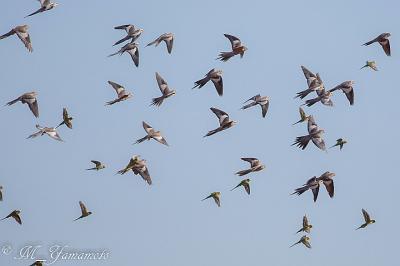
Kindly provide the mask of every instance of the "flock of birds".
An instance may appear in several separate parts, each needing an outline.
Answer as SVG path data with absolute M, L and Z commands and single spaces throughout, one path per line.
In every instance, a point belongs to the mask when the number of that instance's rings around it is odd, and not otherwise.
M 354 81 L 345 81 L 327 91 L 319 73 L 315 74 L 305 67 L 300 66 L 307 81 L 307 89 L 297 93 L 296 98 L 305 99 L 309 94 L 314 94 L 315 98 L 307 99 L 303 105 L 311 106 L 319 102 L 327 106 L 334 106 L 331 97 L 335 91 L 342 91 L 352 106 L 354 103 Z M 327 151 L 323 136 L 324 130 L 317 125 L 313 116 L 308 114 L 300 107 L 300 120 L 292 125 L 307 122 L 308 135 L 298 136 L 293 144 L 304 150 L 308 145 L 310 141 L 321 150 Z M 127 35 L 113 45 L 118 45 L 130 41 L 110 56 L 128 53 L 137 68 L 139 64 L 139 45 L 135 42 L 140 36 L 144 30 L 129 24 L 115 27 L 115 29 L 125 31 Z M 334 173 L 328 171 L 318 176 L 312 177 L 303 185 L 295 190 L 292 194 L 300 195 L 307 191 L 312 190 L 314 203 L 317 199 L 320 185 L 324 185 L 330 197 L 334 196 Z M 131 171 L 136 175 L 140 175 L 148 184 L 152 185 L 152 180 L 145 160 L 136 155 L 131 158 L 126 166 L 117 172 L 121 175 Z M 55 127 L 44 127 L 36 125 L 38 131 L 27 137 L 32 138 L 45 135 L 59 141 L 63 141 L 57 131 L 58 128 L 64 125 L 72 130 L 72 118 L 64 107 L 61 123 Z M 219 96 L 223 96 L 223 86 L 222 71 L 217 69 L 211 69 L 203 78 L 195 82 L 194 88 L 202 88 L 211 80 Z M 237 37 L 227 34 L 223 34 L 231 42 L 231 51 L 220 53 L 217 59 L 225 62 L 237 55 L 243 56 L 247 49 Z M 10 105 L 20 102 L 27 105 L 35 117 L 39 118 L 38 96 L 37 92 L 28 92 L 5 104 Z M 218 117 L 219 125 L 216 129 L 210 130 L 204 137 L 210 136 L 235 126 L 236 121 L 230 119 L 229 115 L 225 112 L 216 108 L 209 108 Z M 16 34 L 30 53 L 33 51 L 28 25 L 21 25 L 14 28 L 4 35 L 0 36 L 0 40 Z M 162 95 L 152 99 L 151 105 L 159 106 L 168 98 L 175 95 L 175 90 L 171 89 L 163 77 L 156 72 L 156 80 Z M 262 96 L 258 94 L 244 102 L 243 110 L 257 105 L 261 107 L 262 117 L 266 117 L 271 99 L 267 96 Z M 168 146 L 167 141 L 160 131 L 156 131 L 152 126 L 143 121 L 143 127 L 146 135 L 135 142 L 137 144 L 153 139 L 162 144 Z M 108 81 L 109 85 L 114 89 L 117 95 L 116 99 L 106 102 L 106 105 L 112 105 L 129 99 L 133 95 L 121 85 L 112 81 Z M 240 158 L 250 164 L 250 168 L 236 172 L 237 176 L 245 176 L 254 172 L 262 171 L 266 167 L 256 158 Z M 163 42 L 166 44 L 167 52 L 171 55 L 175 36 L 171 33 L 164 33 L 146 46 L 157 45 Z M 374 39 L 365 43 L 365 47 L 376 42 L 381 45 L 386 55 L 390 56 L 390 45 L 389 41 L 390 33 L 383 33 Z M 58 4 L 48 0 L 39 0 L 41 7 L 26 17 L 54 9 Z M 364 228 L 369 225 L 375 223 L 366 210 L 362 209 L 364 223 L 356 229 Z M 297 232 L 310 233 L 312 227 L 306 215 L 303 218 L 303 225 Z M 236 186 L 232 190 L 242 186 L 246 193 L 250 195 L 250 178 L 245 178 Z M 79 202 L 81 214 L 75 221 L 86 217 L 92 214 L 81 200 Z M 20 210 L 15 210 L 1 220 L 12 218 L 18 223 L 22 224 Z M 204 200 L 212 198 L 219 208 L 221 206 L 220 201 L 221 193 L 217 191 L 209 194 Z M 307 248 L 311 248 L 309 236 L 305 234 L 292 246 L 303 243 Z M 94 167 L 86 169 L 98 171 L 107 167 L 100 161 L 92 160 Z M 340 137 L 332 147 L 339 147 L 341 151 L 347 141 Z M 367 61 L 363 68 L 368 67 L 375 71 L 378 70 L 375 61 Z M 37 261 L 31 265 L 43 266 L 43 261 Z M 0 185 L 0 200 L 3 200 L 2 187 Z

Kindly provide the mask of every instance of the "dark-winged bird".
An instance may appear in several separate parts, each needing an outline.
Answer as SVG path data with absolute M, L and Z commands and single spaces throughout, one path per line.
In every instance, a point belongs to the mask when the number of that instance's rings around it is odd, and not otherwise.
M 240 54 L 241 59 L 242 58 L 245 52 L 246 50 L 247 52 L 247 47 L 246 47 L 241 43 L 240 39 L 232 35 L 226 34 L 223 35 L 230 41 L 232 47 L 232 51 L 228 52 L 221 52 L 218 57 L 217 59 L 218 59 L 225 62 L 229 60 L 232 57 L 236 55 Z
M 326 148 L 325 143 L 322 137 L 324 131 L 323 129 L 319 128 L 314 119 L 313 116 L 309 116 L 308 123 L 308 130 L 309 134 L 304 136 L 297 137 L 295 141 L 292 145 L 296 145 L 297 146 L 303 150 L 306 148 L 310 140 L 320 149 L 326 152 Z
M 22 25 L 14 28 L 7 33 L 3 35 L 0 36 L 0 40 L 8 37 L 12 35 L 16 34 L 18 37 L 23 43 L 30 53 L 31 52 L 33 51 L 31 40 L 30 37 L 28 30 L 29 30 L 29 26 L 27 25 Z
M 214 68 L 215 69 L 212 69 L 206 74 L 204 78 L 199 80 L 195 82 L 195 86 L 192 88 L 201 88 L 211 80 L 212 81 L 219 96 L 222 96 L 223 94 L 223 87 L 222 70 L 218 70 Z
M 267 113 L 269 106 L 270 101 L 268 96 L 262 96 L 259 94 L 255 96 L 254 96 L 246 101 L 244 104 L 250 101 L 252 101 L 252 102 L 242 107 L 241 109 L 244 110 L 251 107 L 256 105 L 260 105 L 262 112 L 262 116 L 265 117 Z
M 388 38 L 392 35 L 389 33 L 383 33 L 374 39 L 363 44 L 365 46 L 367 46 L 373 43 L 378 42 L 382 47 L 386 55 L 389 56 L 391 55 L 390 44 L 389 40 Z
M 38 118 L 39 116 L 39 111 L 37 97 L 37 93 L 35 92 L 27 92 L 29 93 L 25 93 L 17 98 L 7 103 L 8 106 L 15 104 L 16 102 L 21 101 L 21 103 L 26 104 L 30 107 L 29 108 L 34 115 L 34 116 Z
M 229 115 L 225 112 L 216 108 L 213 108 L 213 107 L 209 109 L 216 115 L 219 120 L 219 122 L 220 126 L 217 128 L 208 132 L 204 137 L 210 136 L 219 132 L 225 130 L 234 126 L 237 122 L 233 120 L 230 120 Z

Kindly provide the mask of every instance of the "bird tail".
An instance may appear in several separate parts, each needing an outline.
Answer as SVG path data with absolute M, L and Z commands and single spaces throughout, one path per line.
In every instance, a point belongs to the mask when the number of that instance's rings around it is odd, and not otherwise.
M 139 139 L 133 144 L 138 144 L 143 142 L 144 141 L 149 137 L 147 136 L 144 137 Z
M 161 97 L 154 98 L 152 99 L 152 103 L 151 105 L 159 106 L 163 103 L 164 97 L 165 96 L 159 96 Z
M 295 189 L 295 190 L 291 195 L 295 194 L 300 195 L 302 194 L 310 188 L 307 186 L 303 186 L 303 187 Z
M 154 41 L 147 44 L 146 47 L 149 46 L 156 44 L 156 47 L 158 45 L 157 40 L 154 40 Z
M 304 121 L 300 119 L 300 120 L 295 123 L 291 124 L 294 125 L 295 125 Z
M 301 99 L 305 98 L 308 94 L 312 92 L 312 91 L 311 89 L 308 89 L 301 91 L 297 93 L 295 98 L 299 98 L 298 97 Z
M 329 148 L 329 149 L 335 147 L 339 145 L 337 144 L 334 145 L 330 147 Z
M 297 234 L 303 231 L 303 228 L 299 229 L 296 233 Z
M 16 98 L 18 99 L 15 99 L 11 101 L 6 104 L 7 105 L 9 106 L 14 104 L 20 100 L 20 98 Z
M 205 198 L 201 200 L 203 201 L 212 197 L 211 195 L 210 195 Z
M 220 60 L 225 62 L 229 60 L 229 59 L 235 55 L 235 53 L 233 52 L 221 52 L 218 57 L 217 60 Z
M 251 107 L 257 105 L 257 102 L 254 102 L 250 103 L 246 105 L 241 108 L 243 110 Z
M 212 135 L 215 134 L 220 131 L 220 128 L 218 128 L 213 130 L 212 130 L 207 133 L 204 137 L 207 137 Z
M 307 136 L 303 136 L 297 137 L 295 141 L 292 145 L 292 146 L 295 145 L 303 150 L 307 147 L 308 144 L 311 139 L 311 136 L 309 135 L 305 135 Z
M 66 123 L 64 121 L 62 122 L 57 126 L 54 128 L 56 129 L 62 125 Z
M 87 170 L 97 170 L 97 168 L 95 167 L 86 169 Z
M 131 38 L 129 35 L 116 42 L 113 46 L 114 46 L 118 45 L 130 39 Z
M 112 54 L 108 55 L 108 57 L 114 56 L 120 53 L 121 53 L 121 51 L 117 51 L 119 52 L 116 52 Z
M 316 98 L 314 98 L 306 101 L 305 104 L 306 105 L 309 107 L 320 101 L 320 98 L 318 97 Z
M 42 9 L 40 9 L 24 17 L 25 18 L 32 16 L 41 12 L 42 12 Z
M 240 184 L 236 186 L 229 191 L 232 191 L 239 187 L 240 185 Z
M 204 86 L 209 80 L 209 78 L 208 77 L 204 77 L 204 78 L 199 80 L 195 82 L 195 86 L 191 89 L 197 88 L 200 88 Z
M 290 246 L 290 248 L 300 243 L 300 242 L 301 241 L 297 242 Z
M 375 40 L 372 40 L 363 44 L 365 46 L 367 46 L 375 42 L 377 40 L 373 39 Z
M 360 69 L 360 70 L 369 66 L 367 64 L 365 65 L 361 68 Z
M 252 173 L 252 169 L 245 169 L 247 170 L 242 170 L 235 173 L 236 175 L 243 176 L 250 173 L 251 171 Z

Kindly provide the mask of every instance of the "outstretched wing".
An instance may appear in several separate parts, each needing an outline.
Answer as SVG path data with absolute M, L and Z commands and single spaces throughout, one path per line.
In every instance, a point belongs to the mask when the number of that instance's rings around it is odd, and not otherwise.
M 223 35 L 227 38 L 228 38 L 231 43 L 232 47 L 232 49 L 234 49 L 241 46 L 241 42 L 240 39 L 232 35 L 226 34 Z

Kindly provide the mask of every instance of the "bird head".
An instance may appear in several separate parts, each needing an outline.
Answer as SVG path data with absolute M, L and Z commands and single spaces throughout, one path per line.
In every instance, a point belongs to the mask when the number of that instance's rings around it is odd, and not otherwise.
M 371 220 L 371 223 L 375 223 L 376 221 L 375 220 Z
M 58 6 L 60 4 L 56 2 L 55 2 L 51 4 L 53 5 L 52 6 L 53 8 Z
M 250 182 L 252 180 L 250 179 L 245 179 L 246 182 Z
M 86 213 L 89 215 L 91 215 L 93 213 L 90 211 Z
M 313 227 L 310 223 L 309 228 L 313 228 Z
M 232 125 L 236 125 L 238 122 L 234 120 L 231 121 Z
M 384 33 L 384 37 L 387 38 L 391 36 L 391 34 L 389 33 Z
M 21 210 L 15 210 L 16 215 L 17 214 L 20 214 L 21 212 Z

